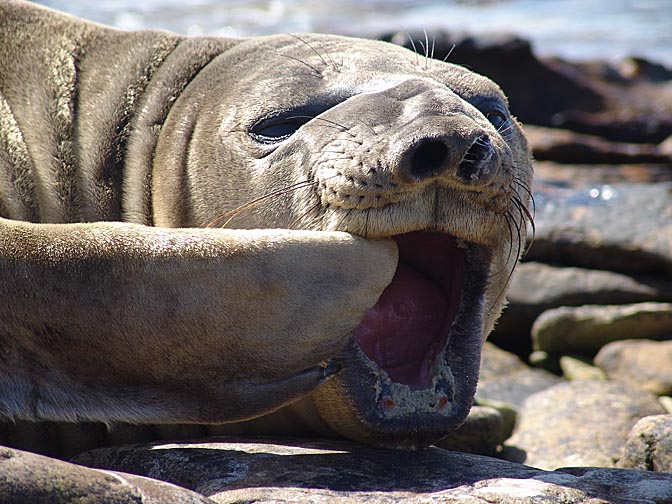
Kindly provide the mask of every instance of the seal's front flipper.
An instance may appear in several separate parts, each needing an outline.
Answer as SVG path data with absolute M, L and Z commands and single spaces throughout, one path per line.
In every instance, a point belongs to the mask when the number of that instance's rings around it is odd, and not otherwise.
M 127 421 L 136 422 L 222 422 L 259 415 L 306 394 L 319 385 L 334 369 L 318 364 L 338 354 L 354 328 L 391 279 L 396 263 L 396 248 L 392 242 L 363 240 L 344 233 L 186 229 L 167 229 L 115 223 L 44 225 L 0 219 L 0 401 L 0 416 L 26 419 Z

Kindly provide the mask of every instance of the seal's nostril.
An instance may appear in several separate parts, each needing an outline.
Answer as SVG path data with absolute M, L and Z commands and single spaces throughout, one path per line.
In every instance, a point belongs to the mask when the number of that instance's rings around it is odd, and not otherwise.
M 435 140 L 430 140 L 424 142 L 417 146 L 412 154 L 411 161 L 411 173 L 414 177 L 423 178 L 431 176 L 443 171 L 448 158 L 449 150 L 444 142 Z
M 472 144 L 463 157 L 458 167 L 456 175 L 463 181 L 469 183 L 473 183 L 478 181 L 484 177 L 487 173 L 489 164 L 495 152 L 494 148 L 489 137 L 484 135 L 478 137 Z

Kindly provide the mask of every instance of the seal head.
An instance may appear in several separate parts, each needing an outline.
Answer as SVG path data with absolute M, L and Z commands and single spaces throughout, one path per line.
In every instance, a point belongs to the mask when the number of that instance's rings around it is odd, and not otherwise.
M 531 155 L 520 127 L 510 114 L 505 96 L 493 82 L 462 67 L 430 59 L 387 43 L 321 35 L 286 35 L 243 41 L 211 62 L 177 99 L 159 140 L 153 178 L 153 207 L 156 225 L 253 227 L 343 231 L 366 237 L 395 240 L 399 250 L 399 264 L 393 280 L 353 333 L 349 342 L 337 357 L 342 369 L 305 400 L 292 406 L 299 414 L 349 438 L 381 446 L 412 448 L 432 443 L 463 423 L 473 402 L 479 371 L 481 345 L 502 309 L 507 283 L 523 247 L 530 195 Z M 180 171 L 168 167 L 175 162 L 184 163 Z M 184 192 L 189 192 L 189 208 L 184 207 Z M 172 158 L 171 145 L 180 146 Z M 198 118 L 185 123 L 183 116 Z

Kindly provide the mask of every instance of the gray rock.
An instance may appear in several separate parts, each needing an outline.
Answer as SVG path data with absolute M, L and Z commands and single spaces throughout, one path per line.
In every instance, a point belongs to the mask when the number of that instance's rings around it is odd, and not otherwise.
M 607 377 L 603 370 L 598 367 L 590 365 L 584 360 L 570 356 L 562 356 L 559 360 L 559 364 L 565 378 L 571 381 L 606 380 Z
M 651 415 L 661 414 L 666 412 L 655 396 L 620 383 L 601 381 L 578 381 L 563 383 L 534 395 L 527 400 L 519 413 L 519 421 L 516 431 L 507 443 L 517 449 L 519 454 L 525 454 L 525 459 L 513 457 L 508 451 L 505 458 L 548 470 L 566 466 L 585 466 L 614 467 L 623 456 L 623 449 L 628 432 L 639 419 Z
M 659 396 L 659 401 L 668 413 L 672 414 L 672 397 L 668 396 L 661 396 L 660 398 Z
M 672 334 L 672 303 L 640 303 L 631 305 L 564 307 L 553 309 L 543 313 L 535 322 L 532 329 L 533 348 L 552 354 L 573 354 L 593 356 L 606 344 L 614 341 L 630 339 L 668 339 Z
M 518 409 L 515 405 L 504 401 L 490 400 L 481 398 L 476 401 L 478 405 L 495 409 L 499 413 L 502 423 L 501 444 L 509 438 L 513 433 L 516 423 L 517 423 Z
M 644 164 L 617 166 L 610 164 L 587 164 L 579 163 L 567 164 L 550 161 L 540 161 L 535 159 L 535 177 L 534 186 L 535 190 L 544 195 L 552 193 L 560 188 L 566 189 L 570 188 L 577 189 L 585 188 L 587 186 L 595 188 L 632 183 L 636 184 L 649 183 L 666 183 L 672 181 L 669 165 L 661 164 Z
M 626 340 L 613 342 L 605 346 L 600 350 L 595 358 L 595 364 L 605 372 L 610 379 L 626 383 L 657 395 L 672 395 L 672 341 Z M 672 328 L 669 334 L 672 338 Z
M 505 432 L 503 415 L 495 408 L 484 406 L 473 406 L 464 424 L 435 444 L 441 448 L 482 455 L 494 456 L 498 449 L 509 436 L 510 432 Z
M 613 164 L 672 163 L 672 155 L 660 146 L 653 144 L 614 142 L 596 136 L 583 134 L 563 129 L 525 125 L 525 132 L 536 160 L 551 160 L 563 163 L 584 163 Z
M 477 400 L 482 401 L 501 401 L 509 403 L 515 406 L 521 406 L 528 396 L 564 381 L 561 378 L 544 370 L 531 368 L 515 355 L 500 349 L 491 343 L 486 342 L 483 348 L 480 375 L 477 392 Z
M 536 235 L 527 259 L 597 269 L 629 272 L 672 273 L 672 183 L 659 183 L 655 184 L 625 184 L 606 187 L 586 188 L 561 192 L 538 193 L 536 197 Z
M 99 504 L 204 504 L 213 502 L 205 497 L 170 484 L 134 475 L 105 471 L 99 471 L 35 454 L 7 448 L 0 447 L 0 504 Z
M 593 504 L 672 503 L 672 475 L 622 469 L 571 469 L 549 472 L 493 458 L 432 448 L 418 452 L 408 452 L 375 449 L 344 441 L 324 441 L 261 439 L 245 441 L 221 438 L 199 442 L 99 449 L 79 456 L 78 461 L 87 465 L 119 469 L 171 481 L 207 495 L 216 502 L 254 502 L 258 503 L 301 502 L 348 504 L 361 503 L 403 503 L 508 504 Z
M 672 473 L 672 415 L 667 415 L 658 415 L 645 417 L 638 421 L 630 432 L 627 439 L 624 456 L 619 467 L 653 471 L 659 471 Z
M 544 311 L 561 306 L 577 306 L 587 304 L 607 305 L 614 304 L 629 304 L 650 301 L 672 301 L 672 279 L 668 280 L 643 276 L 630 276 L 614 272 L 594 270 L 572 267 L 558 267 L 536 262 L 526 262 L 518 265 L 513 275 L 510 287 L 507 293 L 508 306 L 502 315 L 490 339 L 507 348 L 507 340 L 528 338 L 534 320 Z

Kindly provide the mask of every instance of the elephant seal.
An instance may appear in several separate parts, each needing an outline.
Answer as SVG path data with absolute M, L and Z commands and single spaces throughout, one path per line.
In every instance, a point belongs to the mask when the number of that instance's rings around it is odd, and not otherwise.
M 0 356 L 0 415 L 8 418 L 147 423 L 225 423 L 257 417 L 286 405 L 308 425 L 378 446 L 414 448 L 429 444 L 463 423 L 471 406 L 478 377 L 481 345 L 502 309 L 507 282 L 521 252 L 529 215 L 531 156 L 520 127 L 509 112 L 505 96 L 493 82 L 466 69 L 381 42 L 326 35 L 282 35 L 249 39 L 191 38 L 155 31 L 124 32 L 83 21 L 23 2 L 12 0 L 0 4 L 0 262 Z

